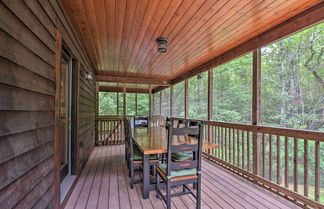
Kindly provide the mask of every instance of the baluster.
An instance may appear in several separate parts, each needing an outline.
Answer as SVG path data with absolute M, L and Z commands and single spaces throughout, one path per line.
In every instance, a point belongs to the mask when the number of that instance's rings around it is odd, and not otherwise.
M 277 135 L 277 177 L 276 175 L 277 180 L 277 184 L 280 184 L 280 137 L 281 136 Z
M 262 156 L 263 154 L 262 159 L 262 177 L 265 177 L 265 155 L 266 157 L 265 150 L 265 135 L 266 134 L 262 133 Z
M 232 163 L 232 150 L 231 152 L 232 148 L 232 144 L 231 142 L 232 140 L 231 133 L 231 129 L 229 127 L 228 132 L 228 153 L 229 163 Z
M 236 139 L 237 145 L 237 165 L 239 168 L 240 164 L 240 143 L 239 138 L 240 134 L 239 136 L 239 130 L 237 129 Z
M 232 140 L 233 150 L 232 148 L 233 152 L 232 151 L 233 154 L 232 158 L 233 162 L 233 165 L 235 165 L 235 130 L 233 127 L 232 132 Z
M 220 140 L 220 127 L 217 127 L 218 130 L 217 131 L 218 145 L 219 145 L 217 150 L 218 158 L 220 158 L 220 151 L 221 147 Z
M 272 136 L 273 135 L 269 134 L 269 180 L 272 181 Z
M 215 126 L 212 126 L 212 140 L 213 144 L 217 144 L 216 143 L 215 137 L 216 139 L 215 135 L 216 131 L 215 132 L 216 128 Z M 212 155 L 215 156 L 215 149 L 212 149 Z
M 320 180 L 319 182 L 320 172 L 320 143 L 319 141 L 315 141 L 315 201 L 319 201 L 320 200 L 319 196 L 320 190 Z
M 221 147 L 222 158 L 224 161 L 224 127 L 221 127 L 221 141 L 222 149 Z
M 224 147 L 225 151 L 224 149 L 225 155 L 225 161 L 229 160 L 228 159 L 227 152 L 228 147 L 227 144 L 227 129 L 225 126 L 223 132 L 224 130 Z
M 304 196 L 308 197 L 308 185 L 309 187 L 308 180 L 308 140 L 306 139 L 304 139 Z
M 102 145 L 102 133 L 103 135 L 102 130 L 102 120 L 99 120 L 98 129 L 99 127 L 99 136 L 98 137 L 99 141 L 99 145 Z
M 245 134 L 244 135 L 244 131 L 243 129 L 241 134 L 242 134 L 241 138 L 242 136 L 242 169 L 245 169 L 245 142 L 244 138 Z
M 285 187 L 288 188 L 289 186 L 288 171 L 288 152 L 289 154 L 288 145 L 288 138 L 286 135 L 285 140 L 285 174 L 284 172 L 285 178 Z
M 246 141 L 247 145 L 247 170 L 250 171 L 250 133 L 251 132 L 247 131 L 247 143 Z
M 298 192 L 298 143 L 297 138 L 294 138 L 294 191 L 297 192 Z

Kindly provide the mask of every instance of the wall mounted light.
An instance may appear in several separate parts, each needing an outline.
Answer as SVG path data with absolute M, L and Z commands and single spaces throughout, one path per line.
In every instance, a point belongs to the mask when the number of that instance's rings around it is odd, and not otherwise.
M 89 72 L 85 70 L 83 70 L 82 69 L 81 74 L 85 79 L 89 80 L 93 80 L 93 76 L 94 77 L 92 72 Z
M 167 48 L 168 40 L 167 38 L 160 38 L 162 37 L 156 39 L 156 40 L 158 47 L 158 52 L 164 53 L 167 52 Z

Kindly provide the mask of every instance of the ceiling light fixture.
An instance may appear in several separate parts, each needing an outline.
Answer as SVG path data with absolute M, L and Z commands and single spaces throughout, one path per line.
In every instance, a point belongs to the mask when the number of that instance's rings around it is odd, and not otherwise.
M 156 39 L 156 40 L 158 47 L 158 52 L 164 53 L 167 52 L 167 48 L 165 47 L 167 47 L 168 39 L 166 38 L 160 38 L 162 37 Z

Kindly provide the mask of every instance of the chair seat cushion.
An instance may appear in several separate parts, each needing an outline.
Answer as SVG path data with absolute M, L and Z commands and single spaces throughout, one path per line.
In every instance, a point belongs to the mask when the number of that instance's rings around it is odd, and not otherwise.
M 196 168 L 187 168 L 189 169 L 184 169 L 175 171 L 171 171 L 171 178 L 184 176 L 197 175 L 197 171 Z M 167 164 L 160 164 L 159 167 L 166 175 L 167 173 Z
M 176 160 L 186 160 L 193 159 L 193 153 L 191 152 L 180 152 L 178 153 L 172 153 L 172 158 L 174 158 Z
M 133 160 L 136 161 L 142 161 L 143 159 L 143 153 L 142 155 L 141 151 L 137 150 L 135 151 L 134 149 L 134 153 Z M 149 156 L 149 159 L 152 160 L 158 160 L 158 155 L 154 154 L 153 154 Z

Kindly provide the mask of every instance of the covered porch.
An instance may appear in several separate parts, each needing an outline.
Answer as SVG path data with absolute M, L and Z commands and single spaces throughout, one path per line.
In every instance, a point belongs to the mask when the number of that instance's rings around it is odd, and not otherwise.
M 186 120 L 199 123 L 203 127 L 202 142 L 216 145 L 210 149 L 202 149 L 202 170 L 195 173 L 202 178 L 201 208 L 324 208 L 324 22 L 324 2 L 320 0 L 108 0 L 0 0 L 0 208 L 82 209 L 167 208 L 152 190 L 146 199 L 140 182 L 131 190 L 125 158 L 125 120 L 138 116 L 148 117 L 148 126 L 165 130 L 167 118 L 173 121 Z M 195 200 L 189 195 L 172 198 L 172 208 L 195 208 Z M 180 187 L 174 187 L 172 191 L 179 191 Z M 146 176 L 151 167 L 147 164 Z M 144 163 L 150 158 L 143 158 Z

